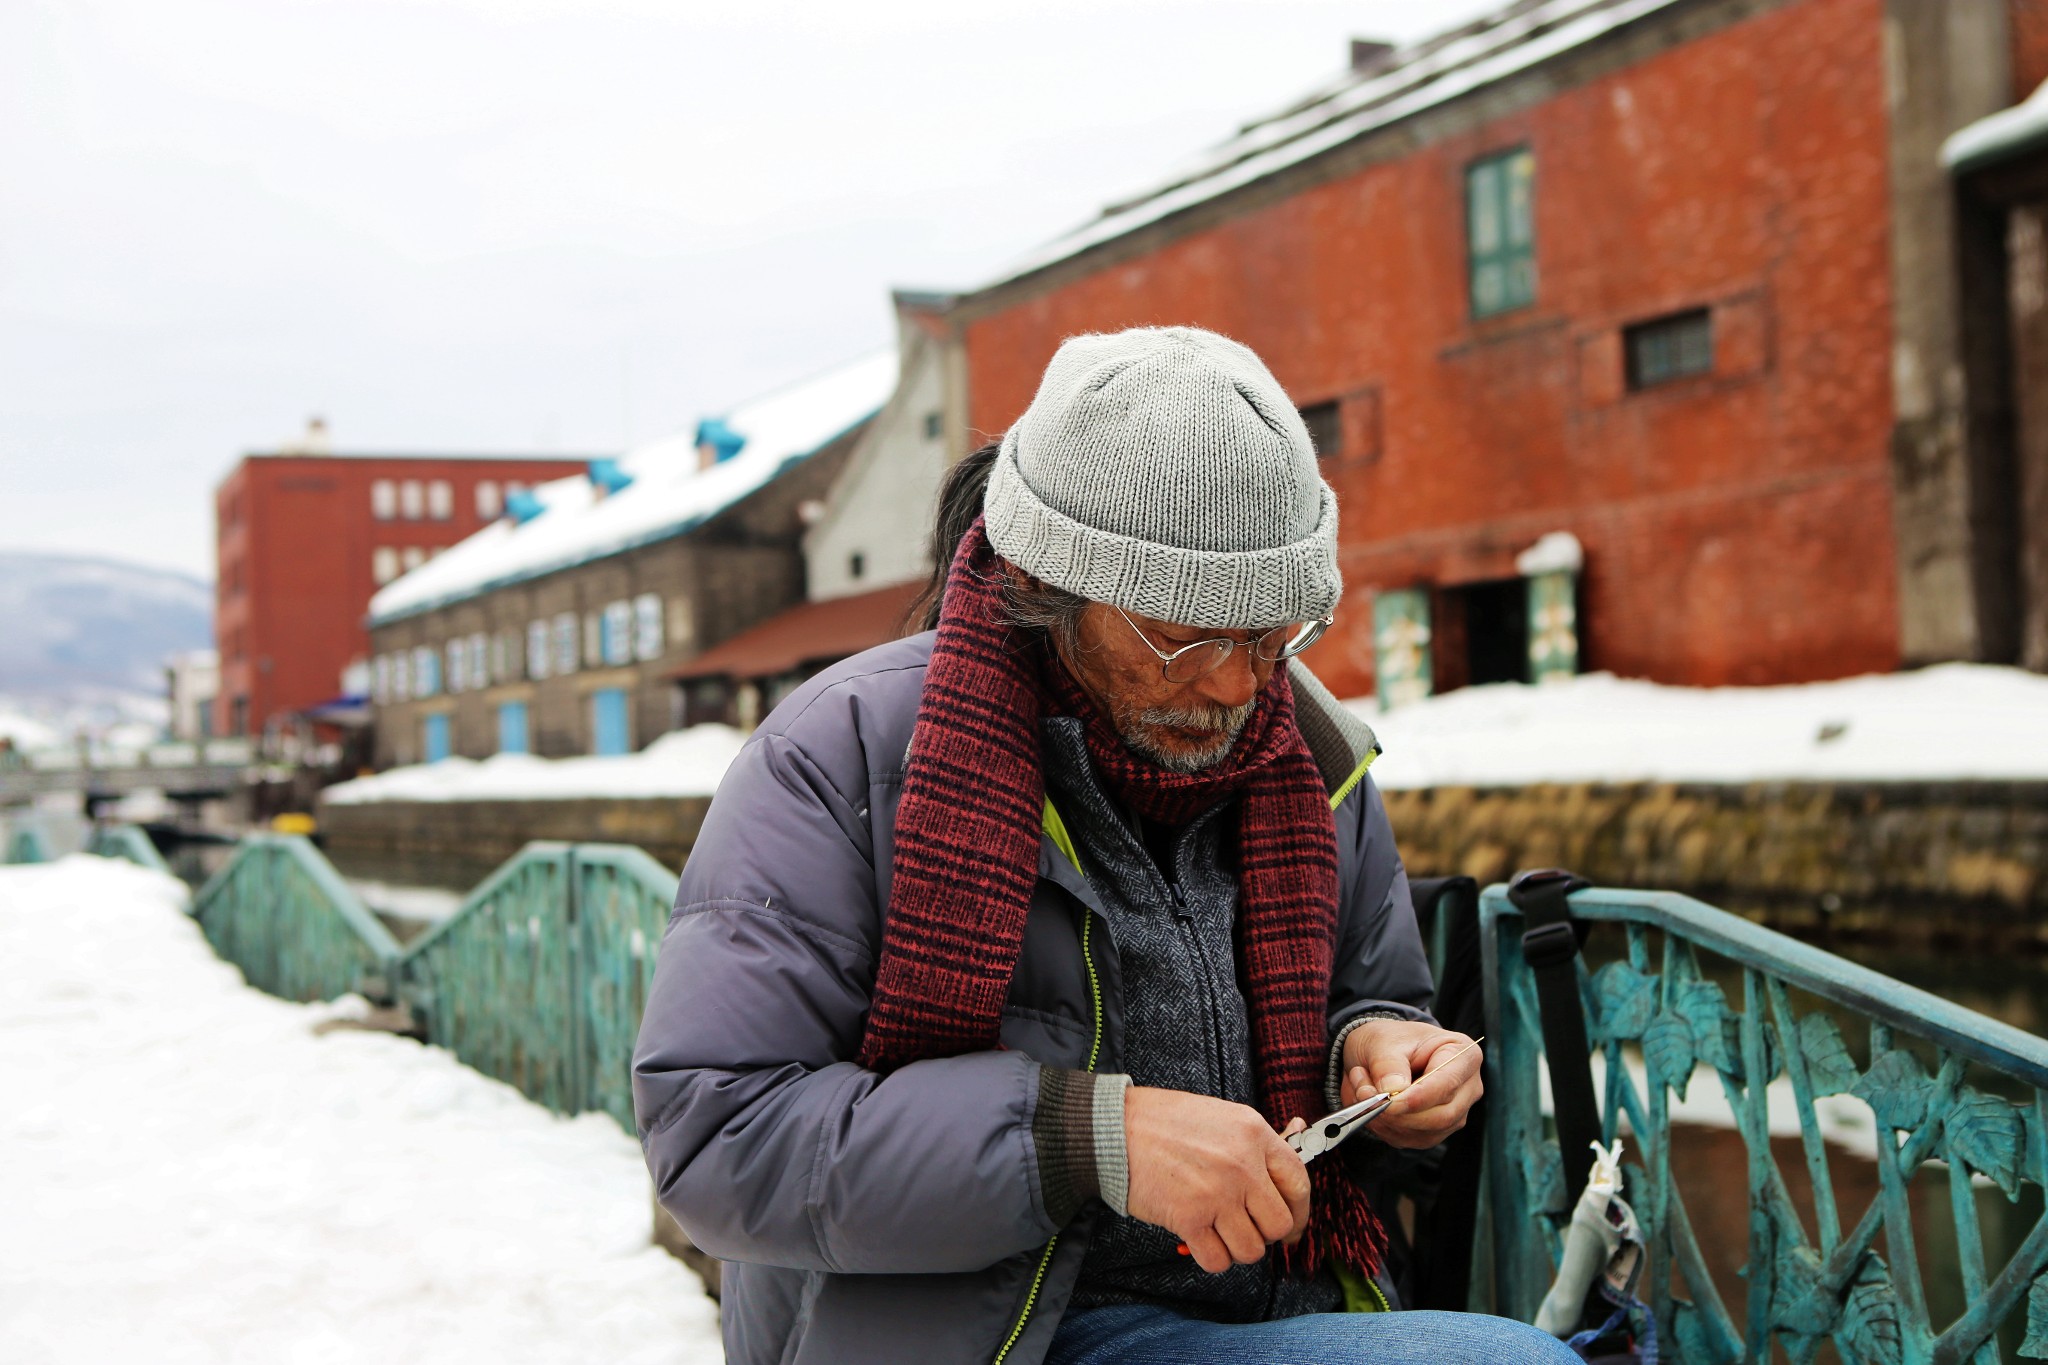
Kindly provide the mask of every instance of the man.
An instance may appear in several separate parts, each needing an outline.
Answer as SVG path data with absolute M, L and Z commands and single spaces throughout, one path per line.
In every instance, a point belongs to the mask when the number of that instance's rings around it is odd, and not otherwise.
M 1574 1359 L 1556 1340 L 1518 1324 L 1466 1314 L 1342 1312 L 1347 1303 L 1385 1309 L 1381 1227 L 1341 1149 L 1307 1167 L 1282 1135 L 1362 1095 L 1399 1090 L 1399 1099 L 1352 1145 L 1430 1146 L 1458 1128 L 1479 1093 L 1479 1054 L 1425 1013 L 1431 986 L 1384 809 L 1364 771 L 1371 740 L 1291 658 L 1328 625 L 1339 596 L 1335 503 L 1298 414 L 1256 355 L 1209 332 L 1175 327 L 1069 339 L 1016 427 L 947 491 L 956 509 L 985 471 L 980 520 L 936 535 L 945 575 L 937 631 L 870 651 L 822 673 L 776 709 L 728 772 L 684 874 L 641 1030 L 633 1078 L 642 1140 L 661 1201 L 698 1245 L 724 1261 L 726 1350 L 732 1362 L 1173 1362 L 1217 1359 L 1370 1362 Z

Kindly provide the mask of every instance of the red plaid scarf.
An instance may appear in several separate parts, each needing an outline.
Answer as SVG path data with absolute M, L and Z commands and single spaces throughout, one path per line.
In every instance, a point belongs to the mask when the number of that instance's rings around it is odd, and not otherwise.
M 1142 816 L 1176 826 L 1232 796 L 1240 798 L 1236 832 L 1240 893 L 1237 934 L 1261 1111 L 1278 1127 L 1294 1116 L 1320 1117 L 1328 1049 L 1326 1015 L 1336 936 L 1337 860 L 1333 820 L 1324 784 L 1297 728 L 1285 669 L 1277 669 L 1231 753 L 1214 767 L 1192 774 L 1170 772 L 1132 753 L 1064 669 L 1036 645 L 1021 651 L 1000 606 L 1002 568 L 978 521 L 963 539 L 950 568 L 937 639 L 926 676 L 896 821 L 891 903 L 859 1062 L 884 1073 L 912 1061 L 995 1048 L 1036 879 L 1044 801 L 1039 721 L 1047 713 L 1081 716 L 1092 761 L 1109 790 Z M 1307 1274 L 1325 1259 L 1375 1272 L 1380 1262 L 1384 1230 L 1339 1160 L 1312 1164 L 1312 1233 L 1287 1258 L 1290 1268 Z

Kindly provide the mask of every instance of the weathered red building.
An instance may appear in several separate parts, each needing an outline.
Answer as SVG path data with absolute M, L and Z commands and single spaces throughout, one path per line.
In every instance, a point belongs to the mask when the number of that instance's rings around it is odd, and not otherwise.
M 1346 604 L 1313 664 L 1343 695 L 1372 690 L 1378 661 L 1414 645 L 1439 686 L 1543 673 L 1530 648 L 1544 635 L 1575 645 L 1577 666 L 1688 684 L 1795 682 L 1946 658 L 2017 658 L 2017 543 L 2048 529 L 2014 524 L 2011 386 L 1970 356 L 1972 337 L 2006 328 L 2003 299 L 1969 298 L 1940 142 L 1960 126 L 2011 103 L 2048 73 L 2048 0 L 1524 0 L 1490 19 L 1403 52 L 1358 43 L 1352 71 L 1293 108 L 1252 125 L 1179 179 L 1121 203 L 951 309 L 966 360 L 969 428 L 1001 432 L 1027 405 L 1046 360 L 1065 335 L 1145 324 L 1192 323 L 1228 333 L 1259 351 L 1305 412 L 1341 501 Z M 1555 531 L 1577 538 L 1584 560 L 1548 614 L 1523 553 Z
M 343 691 L 343 671 L 368 657 L 367 607 L 376 589 L 500 517 L 510 492 L 580 471 L 586 460 L 560 457 L 356 455 L 284 451 L 246 455 L 216 489 L 217 567 L 215 631 L 220 667 L 215 733 L 260 736 L 273 720 L 332 699 Z

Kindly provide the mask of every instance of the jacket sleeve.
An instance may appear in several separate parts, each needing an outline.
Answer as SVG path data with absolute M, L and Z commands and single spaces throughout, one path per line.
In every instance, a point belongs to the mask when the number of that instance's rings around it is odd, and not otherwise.
M 1408 884 L 1380 793 L 1368 776 L 1350 796 L 1338 816 L 1339 837 L 1356 840 L 1339 862 L 1355 870 L 1341 893 L 1338 943 L 1332 982 L 1329 1023 L 1333 1040 L 1352 1020 L 1377 1015 L 1434 1022 L 1429 1012 L 1434 987 L 1412 906 Z
M 640 1137 L 659 1200 L 698 1246 L 721 1259 L 839 1272 L 945 1272 L 977 1269 L 1044 1243 L 1057 1229 L 1044 1206 L 1032 1136 L 1041 1067 L 1019 1052 L 997 1051 L 912 1063 L 883 1078 L 854 1064 L 875 973 L 881 926 L 866 790 L 843 791 L 788 737 L 763 733 L 745 748 L 725 778 L 688 863 L 659 955 L 635 1051 L 632 1080 Z

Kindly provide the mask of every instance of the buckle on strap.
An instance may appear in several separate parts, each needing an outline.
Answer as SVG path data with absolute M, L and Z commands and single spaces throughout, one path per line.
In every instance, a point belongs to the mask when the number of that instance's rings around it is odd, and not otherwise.
M 1578 951 L 1578 938 L 1573 925 L 1567 920 L 1536 925 L 1522 935 L 1522 946 L 1524 957 L 1533 968 L 1546 968 L 1570 961 Z

